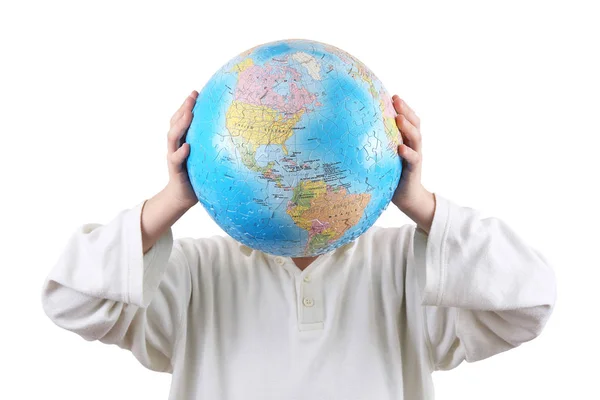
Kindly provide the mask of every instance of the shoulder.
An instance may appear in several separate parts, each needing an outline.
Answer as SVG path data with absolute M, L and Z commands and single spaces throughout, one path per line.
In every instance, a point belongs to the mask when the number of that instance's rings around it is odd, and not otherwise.
M 202 238 L 184 237 L 174 240 L 174 251 L 179 253 L 188 260 L 200 257 L 204 260 L 212 260 L 227 257 L 235 257 L 241 254 L 242 245 L 229 236 L 214 235 L 208 237 Z
M 185 237 L 174 240 L 173 252 L 183 258 L 188 265 L 193 274 L 195 270 L 210 270 L 215 267 L 219 270 L 230 268 L 236 268 L 253 265 L 263 261 L 265 256 L 262 252 L 253 250 L 227 235 L 214 235 L 209 237 L 199 238 Z
M 363 280 L 362 274 L 369 274 L 369 280 L 388 293 L 402 293 L 407 264 L 410 253 L 410 249 L 416 226 L 407 224 L 395 227 L 383 227 L 374 225 L 357 238 L 347 254 L 353 254 L 348 259 L 348 263 L 353 274 L 359 274 Z
M 406 224 L 398 227 L 384 227 L 374 225 L 362 234 L 356 241 L 356 246 L 360 248 L 373 248 L 374 250 L 407 245 L 414 234 L 415 226 L 410 224 Z

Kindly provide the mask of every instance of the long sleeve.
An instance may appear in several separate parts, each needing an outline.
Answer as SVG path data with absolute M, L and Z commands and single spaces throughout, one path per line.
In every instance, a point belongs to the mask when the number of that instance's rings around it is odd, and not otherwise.
M 143 204 L 121 212 L 107 225 L 93 224 L 83 225 L 73 234 L 59 259 L 44 282 L 42 290 L 42 305 L 47 316 L 57 325 L 79 335 L 88 341 L 97 340 L 129 350 L 147 368 L 162 372 L 172 372 L 172 361 L 178 336 L 182 330 L 191 290 L 191 282 L 189 268 L 178 244 L 173 243 L 172 230 L 168 230 L 149 251 L 143 254 L 140 221 Z
M 526 244 L 502 221 L 496 218 L 482 218 L 477 210 L 459 206 L 441 196 L 436 194 L 436 208 L 431 229 L 428 235 L 419 229 L 415 229 L 412 250 L 409 254 L 408 267 L 413 268 L 417 277 L 424 313 L 424 328 L 433 370 L 447 370 L 457 367 L 463 360 L 474 362 L 513 348 L 538 336 L 548 320 L 554 307 L 556 296 L 555 274 L 544 257 Z

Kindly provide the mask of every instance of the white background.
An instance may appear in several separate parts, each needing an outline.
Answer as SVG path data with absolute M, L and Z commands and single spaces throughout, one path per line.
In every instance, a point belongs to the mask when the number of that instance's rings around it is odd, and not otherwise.
M 598 293 L 599 270 L 598 195 L 600 112 L 599 13 L 590 1 L 414 2 L 368 1 L 237 1 L 191 2 L 113 1 L 2 1 L 0 8 L 0 119 L 2 192 L 0 212 L 2 265 L 0 314 L 2 318 L 0 399 L 167 399 L 171 376 L 145 370 L 126 350 L 87 341 L 54 325 L 43 313 L 40 300 L 41 286 L 74 228 L 85 222 L 107 222 L 120 210 L 131 207 L 160 190 L 166 182 L 165 137 L 170 117 L 192 89 L 200 90 L 213 72 L 235 55 L 260 43 L 287 38 L 305 38 L 328 43 L 346 50 L 367 64 L 391 92 L 402 96 L 421 116 L 424 141 L 424 185 L 430 190 L 505 220 L 526 240 L 550 259 L 558 277 L 558 301 L 554 313 L 541 336 L 519 348 L 473 364 L 464 363 L 453 371 L 434 373 L 437 399 L 537 399 L 598 398 Z M 221 232 L 199 205 L 174 226 L 175 236 L 205 236 Z M 386 227 L 412 222 L 392 207 L 376 223 Z

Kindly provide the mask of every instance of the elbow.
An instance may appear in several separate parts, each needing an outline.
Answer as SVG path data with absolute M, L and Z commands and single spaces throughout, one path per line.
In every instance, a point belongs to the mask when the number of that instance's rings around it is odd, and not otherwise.
M 546 326 L 549 319 L 552 314 L 554 308 L 554 304 L 544 305 L 536 307 L 537 314 L 533 324 L 533 329 L 531 330 L 532 334 L 532 339 L 536 338 L 536 337 L 540 336 Z
M 49 279 L 44 285 L 41 295 L 42 305 L 44 312 L 53 323 L 61 328 L 75 333 L 89 341 L 102 340 L 111 333 L 121 314 L 124 305 L 115 301 L 89 296 L 64 286 Z
M 58 283 L 52 280 L 47 280 L 44 284 L 41 294 L 41 301 L 43 310 L 46 316 L 57 326 L 66 330 L 77 332 L 77 321 L 81 321 L 82 315 L 76 312 L 77 304 L 77 300 L 68 294 L 70 290 L 62 286 Z
M 542 305 L 538 306 L 523 308 L 506 312 L 499 312 L 498 315 L 506 322 L 505 326 L 506 330 L 499 330 L 505 342 L 509 343 L 511 347 L 517 347 L 522 344 L 533 340 L 541 335 L 552 313 L 553 305 Z
M 47 317 L 52 321 L 56 323 L 60 320 L 63 313 L 60 306 L 60 302 L 58 300 L 58 293 L 59 285 L 54 281 L 47 279 L 44 283 L 41 292 L 41 300 L 42 308 Z
M 533 338 L 537 337 L 541 334 L 548 322 L 555 308 L 557 297 L 557 289 L 556 278 L 554 272 L 551 268 L 548 267 L 549 275 L 547 279 L 547 284 L 545 292 L 546 294 L 538 306 L 532 307 L 529 309 L 525 309 L 525 316 L 531 320 L 532 331 Z
M 531 306 L 518 308 L 513 314 L 515 319 L 512 321 L 516 326 L 521 328 L 528 333 L 527 341 L 531 340 L 541 335 L 553 313 L 556 304 L 557 296 L 557 286 L 556 277 L 554 271 L 544 259 L 535 283 L 529 290 L 523 292 L 528 294 L 521 301 L 522 304 L 528 304 Z

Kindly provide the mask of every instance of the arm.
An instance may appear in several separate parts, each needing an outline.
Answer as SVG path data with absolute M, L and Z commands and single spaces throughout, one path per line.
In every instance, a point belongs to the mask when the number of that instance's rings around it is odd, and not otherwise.
M 191 291 L 191 286 L 188 267 L 179 247 L 174 246 L 170 226 L 156 241 L 146 254 L 142 254 L 142 238 L 140 225 L 143 203 L 134 208 L 124 211 L 106 225 L 85 224 L 73 234 L 61 256 L 44 283 L 42 291 L 42 303 L 44 311 L 55 324 L 77 334 L 90 341 L 96 340 L 130 350 L 137 359 L 147 368 L 158 371 L 170 371 L 177 338 L 181 331 Z
M 172 226 L 190 207 L 175 200 L 167 187 L 144 203 L 143 208 L 143 212 L 141 213 L 140 224 L 143 254 L 146 254 L 163 235 L 169 231 Z
M 476 210 L 459 206 L 424 189 L 421 180 L 422 144 L 419 119 L 413 110 L 397 96 L 393 96 L 393 105 L 398 114 L 396 120 L 404 143 L 397 149 L 404 162 L 402 176 L 392 200 L 394 204 L 417 224 L 407 260 L 407 273 L 415 274 L 424 314 L 425 341 L 428 345 L 433 370 L 454 368 L 464 360 L 476 361 L 515 347 L 538 336 L 542 330 L 553 310 L 556 296 L 556 287 L 554 273 L 543 256 L 529 247 L 501 220 L 494 218 L 481 218 Z
M 467 207 L 461 207 L 436 194 L 436 208 L 429 235 L 421 230 L 415 230 L 407 267 L 416 275 L 424 309 L 426 341 L 429 346 L 433 370 L 446 370 L 456 367 L 464 360 L 471 362 L 483 359 L 518 346 L 537 337 L 541 332 L 553 310 L 556 297 L 555 274 L 543 256 L 525 244 L 511 228 L 497 218 L 481 218 L 477 211 Z
M 124 211 L 106 225 L 86 224 L 76 231 L 44 283 L 41 297 L 44 311 L 52 321 L 62 328 L 75 332 L 87 340 L 97 340 L 130 350 L 143 365 L 156 371 L 171 371 L 178 341 L 185 329 L 184 323 L 191 291 L 190 271 L 180 242 L 174 244 L 171 227 L 197 200 L 189 182 L 184 166 L 190 147 L 180 142 L 191 121 L 192 111 L 197 95 L 195 90 L 185 101 L 172 118 L 168 138 L 168 151 L 169 183 L 160 193 L 132 209 Z

